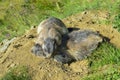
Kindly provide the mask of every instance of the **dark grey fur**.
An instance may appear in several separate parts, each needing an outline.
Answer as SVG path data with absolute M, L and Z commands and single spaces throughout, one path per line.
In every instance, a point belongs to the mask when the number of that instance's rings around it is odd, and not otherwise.
M 38 44 L 36 44 L 32 47 L 31 52 L 37 56 L 39 56 L 44 57 L 45 55 L 43 52 L 42 47 Z
M 50 53 L 54 53 L 55 49 L 56 51 L 57 44 L 56 46 L 56 41 L 54 39 L 48 38 L 44 41 L 44 45 L 43 49 L 44 53 L 48 53 L 46 55 Z

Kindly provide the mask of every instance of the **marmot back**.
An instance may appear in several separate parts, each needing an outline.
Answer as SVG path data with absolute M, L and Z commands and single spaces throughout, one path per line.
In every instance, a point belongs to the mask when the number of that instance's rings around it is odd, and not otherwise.
M 68 38 L 66 42 L 67 42 L 66 45 L 67 49 L 61 50 L 57 52 L 61 52 L 62 50 L 62 53 L 60 54 L 55 55 L 54 57 L 55 61 L 61 62 L 64 63 L 68 63 L 72 61 L 77 60 L 75 61 L 81 60 L 90 55 L 93 51 L 94 50 L 98 47 L 98 44 L 102 42 L 102 36 L 100 36 L 100 34 L 96 32 L 94 32 L 90 30 L 81 30 L 77 31 L 74 31 L 68 34 Z M 64 56 L 63 54 L 64 52 Z
M 38 35 L 39 33 L 44 27 L 49 27 L 47 28 L 54 27 L 56 29 L 63 35 L 63 34 L 67 34 L 68 32 L 68 31 L 64 23 L 59 19 L 54 17 L 51 17 L 47 19 L 42 21 L 39 25 L 37 31 Z
M 80 31 L 75 31 L 71 32 L 68 36 L 69 36 L 69 38 L 67 42 L 67 46 L 70 52 L 69 51 L 70 55 L 72 55 L 76 60 L 80 60 L 87 56 L 91 54 L 93 50 L 95 50 L 100 42 L 102 42 L 102 37 L 96 32 L 94 32 L 90 30 L 78 30 Z

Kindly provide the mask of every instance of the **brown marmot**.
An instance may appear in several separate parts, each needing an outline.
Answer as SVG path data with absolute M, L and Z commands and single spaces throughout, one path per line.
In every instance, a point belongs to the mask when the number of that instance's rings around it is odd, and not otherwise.
M 91 31 L 92 30 L 80 30 L 76 31 L 72 31 L 72 32 L 68 34 L 68 39 L 66 45 L 67 48 L 69 48 L 65 50 L 61 50 L 57 52 L 63 51 L 62 52 L 61 54 L 57 54 L 54 56 L 54 60 L 59 62 L 66 63 L 71 62 L 73 60 L 77 60 L 75 61 L 81 60 L 90 55 L 93 51 L 94 50 L 99 46 L 97 45 L 103 41 L 102 37 L 99 33 Z
M 60 19 L 54 17 L 50 17 L 52 18 L 49 18 L 45 20 L 42 21 L 39 25 L 37 29 L 37 31 L 38 37 L 34 46 L 32 49 L 32 51 L 33 53 L 38 55 L 39 54 L 45 57 L 46 58 L 47 58 L 51 57 L 52 53 L 53 55 L 57 49 L 60 44 L 61 46 L 62 38 L 63 36 L 69 33 L 68 32 L 68 31 L 65 25 Z

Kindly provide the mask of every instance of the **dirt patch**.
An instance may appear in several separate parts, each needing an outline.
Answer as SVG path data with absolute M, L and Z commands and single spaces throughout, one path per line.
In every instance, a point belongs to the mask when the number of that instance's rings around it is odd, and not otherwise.
M 111 24 L 107 25 L 103 24 L 100 23 L 103 22 L 108 19 L 110 19 L 110 15 L 109 12 L 105 11 L 85 11 L 80 14 L 73 15 L 69 17 L 68 17 L 63 20 L 68 27 L 78 28 L 83 29 L 90 29 L 94 31 L 99 31 L 101 35 L 102 34 L 104 36 L 109 38 L 111 43 L 117 47 L 120 48 L 119 39 L 120 41 L 120 34 L 117 30 L 113 28 Z
M 87 65 L 81 65 L 81 67 L 86 67 L 86 68 L 77 72 L 72 69 L 72 66 L 77 65 L 74 63 L 70 65 L 71 67 L 68 66 L 68 64 L 64 64 L 64 65 L 60 63 L 58 63 L 51 59 L 44 59 L 34 55 L 34 54 L 31 53 L 31 49 L 34 44 L 35 39 L 36 35 L 36 28 L 34 29 L 32 29 L 29 31 L 24 35 L 15 39 L 14 42 L 11 43 L 9 47 L 5 53 L 1 53 L 2 56 L 4 56 L 0 58 L 1 63 L 0 64 L 0 76 L 1 76 L 7 72 L 10 68 L 20 65 L 25 65 L 29 67 L 31 69 L 29 69 L 32 75 L 33 80 L 70 80 L 70 79 L 74 80 L 76 77 L 76 79 L 81 77 L 81 75 L 85 74 L 89 71 L 87 69 Z M 80 60 L 80 65 L 83 62 L 85 61 L 83 60 L 82 62 Z M 82 71 L 84 71 L 88 71 L 85 73 Z M 77 62 L 78 64 L 79 62 L 79 61 Z M 88 64 L 87 62 L 86 64 Z
M 29 69 L 32 75 L 32 79 L 35 80 L 79 80 L 83 75 L 87 75 L 89 71 L 88 65 L 88 61 L 86 60 L 79 61 L 71 63 L 70 65 L 66 64 L 57 63 L 51 59 L 44 59 L 34 55 L 34 54 L 31 53 L 31 49 L 34 44 L 34 42 L 36 38 L 36 28 L 35 28 L 33 29 L 32 29 L 27 32 L 22 36 L 21 37 L 17 37 L 10 45 L 5 53 L 0 53 L 0 76 L 2 76 L 12 67 L 14 67 L 20 65 L 25 65 L 29 67 L 31 69 Z M 69 27 L 84 29 L 91 29 L 95 31 L 98 31 L 103 35 L 109 38 L 110 38 L 110 42 L 115 45 L 115 46 L 120 48 L 120 44 L 118 44 L 120 39 L 120 34 L 117 30 L 113 29 L 111 25 L 105 25 L 99 24 L 98 20 L 104 20 L 109 18 L 109 14 L 108 12 L 104 12 L 96 11 L 97 12 L 92 11 L 88 11 L 86 12 L 85 12 L 68 17 L 63 20 L 65 24 Z

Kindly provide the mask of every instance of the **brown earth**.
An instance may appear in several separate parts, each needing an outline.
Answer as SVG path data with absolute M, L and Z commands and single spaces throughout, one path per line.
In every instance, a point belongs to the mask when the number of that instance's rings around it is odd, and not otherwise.
M 0 53 L 0 77 L 4 75 L 10 68 L 20 65 L 24 65 L 29 67 L 29 70 L 32 76 L 32 79 L 35 80 L 80 80 L 83 75 L 87 75 L 89 71 L 88 62 L 86 59 L 81 61 L 74 62 L 69 65 L 68 64 L 64 64 L 58 63 L 54 61 L 51 59 L 44 59 L 34 55 L 31 52 L 31 48 L 34 44 L 34 42 L 36 38 L 36 28 L 35 28 L 28 31 L 22 36 L 18 37 L 12 42 L 8 48 L 4 53 Z M 119 39 L 120 41 L 120 34 L 117 30 L 113 29 L 111 25 L 104 25 L 99 23 L 99 21 L 109 19 L 109 13 L 105 11 L 102 12 L 98 11 L 86 11 L 81 13 L 73 15 L 64 19 L 63 18 L 64 23 L 69 27 L 84 29 L 91 29 L 95 31 L 98 31 L 103 35 L 109 38 L 111 43 L 115 45 L 116 47 L 120 48 Z

